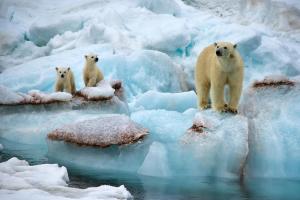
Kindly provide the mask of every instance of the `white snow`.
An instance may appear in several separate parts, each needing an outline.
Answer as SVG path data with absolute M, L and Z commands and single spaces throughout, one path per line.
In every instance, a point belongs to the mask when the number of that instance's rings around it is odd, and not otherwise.
M 23 97 L 15 92 L 14 92 L 8 88 L 4 86 L 0 85 L 0 104 L 16 104 L 21 102 L 25 99 Z
M 91 100 L 101 99 L 105 99 L 112 98 L 114 95 L 115 89 L 113 89 L 109 81 L 102 80 L 102 81 L 98 83 L 96 87 L 84 87 L 84 88 L 80 90 L 81 95 L 82 95 L 88 99 Z
M 160 14 L 166 14 L 175 15 L 175 16 L 180 14 L 180 7 L 175 0 L 139 0 L 139 6 L 144 7 L 148 9 L 153 12 Z
M 257 1 L 249 0 L 239 0 L 235 1 L 227 0 L 209 0 L 211 1 L 203 0 L 186 0 L 187 3 L 193 5 L 197 7 L 203 11 L 207 11 L 211 12 L 215 15 L 225 19 L 232 22 L 243 24 L 262 24 L 273 29 L 284 32 L 287 32 L 286 36 L 289 37 L 294 34 L 299 35 L 299 13 L 300 5 L 299 1 L 295 0 L 255 0 Z
M 177 93 L 164 93 L 152 90 L 137 96 L 135 100 L 131 105 L 132 109 L 144 109 L 148 110 L 155 109 L 159 109 L 172 110 L 176 111 L 183 112 L 188 109 L 197 107 L 197 97 L 194 91 L 185 92 Z
M 18 200 L 25 199 L 41 199 L 45 200 L 56 199 L 60 200 L 81 199 L 101 200 L 112 199 L 132 199 L 131 195 L 123 185 L 119 187 L 114 187 L 106 185 L 84 189 L 79 189 L 68 187 L 67 183 L 69 180 L 67 170 L 64 166 L 60 167 L 56 164 L 45 164 L 30 166 L 26 161 L 18 159 L 14 157 L 7 161 L 0 163 L 0 199 L 14 199 Z
M 70 101 L 72 99 L 72 95 L 70 93 L 64 92 L 55 92 L 48 94 L 42 92 L 38 90 L 32 90 L 27 93 L 32 97 L 32 102 L 42 103 L 46 103 L 56 101 L 62 101 L 60 102 L 66 101 Z

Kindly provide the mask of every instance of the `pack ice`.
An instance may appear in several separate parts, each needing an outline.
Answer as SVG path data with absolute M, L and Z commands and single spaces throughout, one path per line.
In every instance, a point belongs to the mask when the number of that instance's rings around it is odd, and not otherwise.
M 56 66 L 70 66 L 74 73 L 77 89 L 83 88 L 80 98 L 73 102 L 77 106 L 52 109 L 45 107 L 38 109 L 31 107 L 24 107 L 8 112 L 6 108 L 1 111 L 0 124 L 0 142 L 5 147 L 5 151 L 24 145 L 31 146 L 34 159 L 37 151 L 60 164 L 93 175 L 110 172 L 115 176 L 119 176 L 118 172 L 126 172 L 143 177 L 174 178 L 182 182 L 188 177 L 224 177 L 236 179 L 243 177 L 300 178 L 299 99 L 300 49 L 299 40 L 299 1 L 263 0 L 255 2 L 248 0 L 242 0 L 238 3 L 228 0 L 222 1 L 222 6 L 217 6 L 220 1 L 212 0 L 183 1 L 197 5 L 198 9 L 189 6 L 178 0 L 151 0 L 117 1 L 60 1 L 37 3 L 10 0 L 3 2 L 0 7 L 1 40 L 0 45 L 0 95 L 1 104 L 9 102 L 14 104 L 24 100 L 24 94 L 29 95 L 29 91 L 38 90 L 43 94 L 50 94 L 53 90 Z M 245 76 L 243 92 L 238 115 L 218 114 L 209 111 L 197 111 L 196 106 L 196 95 L 194 91 L 194 72 L 195 62 L 200 51 L 206 46 L 220 40 L 236 42 L 245 64 Z M 129 145 L 112 145 L 104 149 L 56 141 L 46 140 L 47 134 L 68 124 L 78 125 L 83 121 L 95 120 L 106 114 L 116 114 L 125 112 L 130 119 L 148 129 L 149 133 L 145 139 Z M 89 52 L 93 52 L 99 56 L 99 67 L 107 80 L 121 80 L 125 93 L 122 99 L 115 87 L 109 88 L 106 82 L 103 86 L 107 89 L 104 93 L 97 88 L 85 88 L 82 79 L 82 70 L 84 63 L 84 55 Z M 98 99 L 106 98 L 114 92 L 115 96 L 108 103 L 92 105 L 90 101 L 88 110 L 85 103 L 80 103 L 82 98 Z M 269 74 L 279 74 L 257 82 L 253 84 L 254 80 L 262 80 Z M 97 126 L 102 127 L 100 121 Z
M 76 199 L 90 199 L 94 200 L 115 199 L 132 199 L 131 195 L 123 185 L 116 187 L 105 185 L 83 189 L 72 188 L 67 185 L 69 179 L 66 167 L 60 167 L 56 164 L 44 164 L 31 166 L 24 160 L 20 160 L 14 157 L 7 161 L 0 163 L 0 188 L 1 186 L 0 195 L 1 199 L 13 199 L 17 200 L 26 199 L 57 199 L 59 200 L 72 199 L 76 196 Z

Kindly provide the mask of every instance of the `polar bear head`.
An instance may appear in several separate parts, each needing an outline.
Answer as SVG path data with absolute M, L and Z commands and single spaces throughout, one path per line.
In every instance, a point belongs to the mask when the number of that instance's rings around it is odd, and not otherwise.
M 58 79 L 62 79 L 62 80 L 66 79 L 66 78 L 70 72 L 70 67 L 66 68 L 62 67 L 56 67 L 57 77 Z
M 214 44 L 216 52 L 216 55 L 221 58 L 229 58 L 234 56 L 234 53 L 236 49 L 237 46 L 238 45 L 234 44 L 227 42 L 215 42 Z
M 90 54 L 85 55 L 86 62 L 90 64 L 92 64 L 98 62 L 99 59 L 98 58 L 96 54 L 94 54 L 90 53 Z

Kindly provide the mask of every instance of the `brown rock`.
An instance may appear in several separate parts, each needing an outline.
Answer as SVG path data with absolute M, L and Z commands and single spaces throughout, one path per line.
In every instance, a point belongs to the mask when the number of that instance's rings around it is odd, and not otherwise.
M 48 134 L 48 138 L 52 140 L 62 140 L 68 142 L 75 143 L 81 145 L 94 146 L 98 146 L 103 148 L 114 144 L 119 145 L 135 143 L 137 141 L 141 139 L 148 134 L 148 130 L 142 127 L 133 121 L 128 117 L 124 115 L 105 115 L 96 119 L 83 121 L 78 123 L 70 124 L 55 130 Z

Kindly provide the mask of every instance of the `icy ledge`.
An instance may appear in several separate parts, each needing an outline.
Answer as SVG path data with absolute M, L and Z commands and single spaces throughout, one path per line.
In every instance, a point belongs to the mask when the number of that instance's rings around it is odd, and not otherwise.
M 69 179 L 67 171 L 65 167 L 60 167 L 56 164 L 46 164 L 31 166 L 26 161 L 15 158 L 11 158 L 11 159 L 0 164 L 0 199 L 50 199 L 62 200 L 71 199 L 79 199 L 100 200 L 133 199 L 132 195 L 129 193 L 123 185 L 119 187 L 114 187 L 106 185 L 84 189 L 71 188 L 66 185 Z
M 191 158 L 186 165 L 194 167 L 200 171 L 202 176 L 210 176 L 232 178 L 242 178 L 244 174 L 244 168 L 248 152 L 248 122 L 246 117 L 240 115 L 222 114 L 216 113 L 208 110 L 199 112 L 196 115 L 192 126 L 182 138 L 182 144 L 187 150 L 192 151 Z
M 173 111 L 183 112 L 191 108 L 196 108 L 197 102 L 197 96 L 195 92 L 193 91 L 184 92 L 176 93 L 165 93 L 152 90 L 149 91 L 144 93 L 137 96 L 137 97 L 131 105 L 131 110 L 154 110 L 161 109 Z
M 73 100 L 71 94 L 64 92 L 55 92 L 47 94 L 42 92 L 38 90 L 32 90 L 28 92 L 28 94 L 21 93 L 15 92 L 4 86 L 0 84 L 0 105 L 7 105 L 30 104 L 46 104 L 58 102 L 67 102 Z M 112 99 L 115 94 L 115 91 L 122 89 L 122 82 L 117 80 L 113 80 L 109 81 L 103 80 L 98 83 L 96 87 L 86 87 L 77 92 L 74 98 L 82 97 L 86 100 L 99 101 Z
M 263 81 L 256 81 L 244 94 L 240 109 L 241 113 L 247 117 L 249 122 L 249 153 L 245 170 L 247 177 L 260 177 L 283 178 L 299 179 L 300 177 L 300 123 L 300 83 L 296 80 L 291 80 L 283 76 L 267 76 Z
M 81 145 L 107 147 L 111 145 L 118 144 L 116 145 L 129 144 L 134 143 L 148 134 L 148 130 L 142 127 L 136 123 L 131 120 L 128 116 L 122 115 L 104 115 L 96 119 L 82 121 L 74 124 L 70 124 L 63 127 L 55 130 L 48 134 L 48 138 L 52 140 L 61 140 Z
M 20 93 L 15 92 L 4 86 L 0 85 L 0 105 L 8 105 L 29 104 L 45 104 L 57 102 L 64 102 L 69 101 L 72 99 L 72 95 L 68 93 L 64 92 L 55 92 L 50 94 L 46 94 L 37 90 L 30 90 L 28 94 Z
M 110 82 L 106 81 L 107 80 L 102 80 L 102 81 L 98 83 L 96 87 L 86 87 L 80 90 L 79 93 L 81 95 L 86 99 L 89 100 L 106 100 L 111 99 L 114 95 L 115 89 L 111 86 Z
M 86 87 L 77 92 L 73 97 L 70 93 L 62 92 L 44 93 L 38 90 L 31 90 L 26 94 L 18 92 L 15 92 L 4 86 L 0 85 L 0 112 L 6 113 L 13 112 L 21 112 L 30 111 L 35 110 L 33 111 L 60 109 L 84 109 L 88 108 L 101 110 L 105 111 L 108 110 L 113 112 L 122 113 L 129 113 L 128 107 L 124 93 L 122 82 L 118 80 L 106 80 L 98 83 L 96 87 Z

